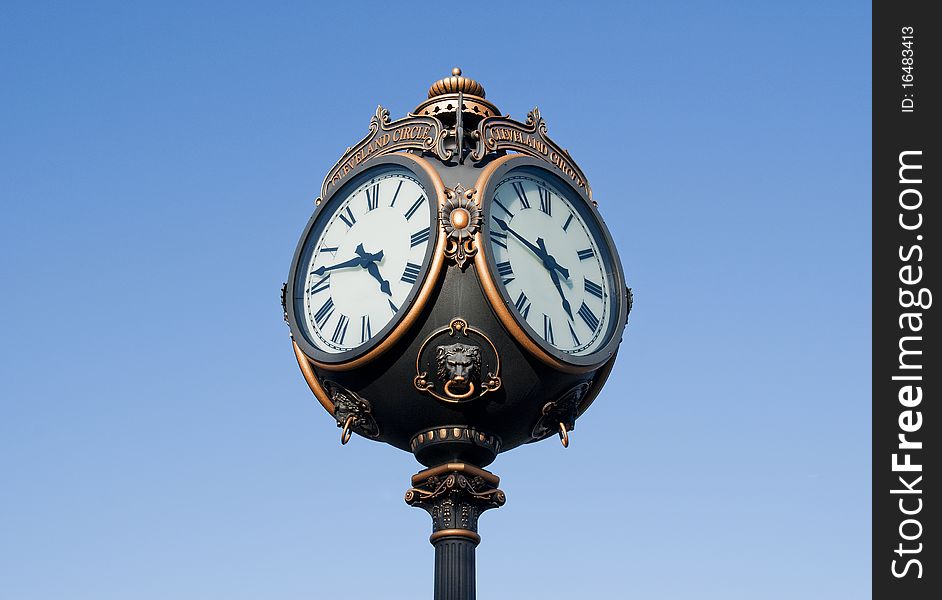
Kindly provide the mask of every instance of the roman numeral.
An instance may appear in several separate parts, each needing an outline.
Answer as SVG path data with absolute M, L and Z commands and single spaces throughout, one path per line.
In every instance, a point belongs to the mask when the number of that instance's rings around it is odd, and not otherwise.
M 410 220 L 424 202 L 426 197 L 420 196 L 405 214 L 406 219 Z
M 491 232 L 491 236 L 493 243 L 497 244 L 507 250 L 507 234 L 496 230 Z
M 551 193 L 548 189 L 538 185 L 538 189 L 540 204 L 540 210 L 546 214 L 551 216 L 552 212 L 552 208 Z
M 580 249 L 577 253 L 579 260 L 585 260 L 594 257 L 594 250 L 590 248 L 587 249 L 581 250 Z
M 366 189 L 367 206 L 367 210 L 370 211 L 378 207 L 379 199 L 380 186 L 379 181 L 370 187 Z
M 527 199 L 525 191 L 522 182 L 513 182 L 512 186 L 518 197 L 520 201 L 521 207 L 522 209 L 526 209 L 530 208 L 530 204 Z
M 416 281 L 421 268 L 421 266 L 414 264 L 410 262 L 407 262 L 404 272 L 400 280 L 409 284 L 414 284 Z
M 581 343 L 573 328 L 571 323 L 567 322 L 568 327 L 575 346 L 579 346 Z
M 399 193 L 403 184 L 403 180 L 400 180 L 397 187 L 391 202 L 390 207 L 394 206 Z
M 553 332 L 551 318 L 545 314 L 543 315 L 544 333 L 544 339 L 551 344 L 554 344 Z
M 599 319 L 583 301 L 578 311 L 578 314 L 593 332 L 594 332 L 599 324 Z
M 516 301 L 515 306 L 522 316 L 526 319 L 528 315 L 531 305 L 530 301 L 526 296 L 524 292 L 521 292 Z
M 349 204 L 344 211 L 339 214 L 339 218 L 347 224 L 348 228 L 352 228 L 352 226 L 356 223 L 356 219 L 351 210 Z
M 423 229 L 411 235 L 411 247 L 414 247 L 425 242 L 429 240 L 430 234 L 430 226 Z
M 361 343 L 365 342 L 372 337 L 370 321 L 369 315 L 362 315 L 361 318 Z
M 497 267 L 498 273 L 503 279 L 502 281 L 505 286 L 514 279 L 512 266 L 509 261 L 505 262 L 497 263 Z
M 328 273 L 312 285 L 308 290 L 309 294 L 315 294 L 319 293 L 328 289 L 330 284 L 330 273 Z
M 563 231 L 566 232 L 568 231 L 568 228 L 573 219 L 573 215 L 571 212 L 565 223 L 563 226 Z
M 603 299 L 603 290 L 601 286 L 585 278 L 584 281 L 585 291 L 599 299 Z
M 325 247 L 327 246 L 319 248 L 319 252 L 336 254 L 339 248 L 337 247 Z
M 392 301 L 388 299 L 388 304 L 394 314 L 398 312 L 400 310 L 399 309 Z
M 320 329 L 322 329 L 333 312 L 334 305 L 332 297 L 329 297 L 319 310 L 315 314 L 314 318 L 315 322 Z
M 497 196 L 495 196 L 493 202 L 499 206 L 511 219 L 514 217 L 514 213 L 511 212 L 505 205 L 501 203 Z
M 349 318 L 345 315 L 341 314 L 339 317 L 338 322 L 331 340 L 335 343 L 342 344 L 346 333 L 349 322 Z

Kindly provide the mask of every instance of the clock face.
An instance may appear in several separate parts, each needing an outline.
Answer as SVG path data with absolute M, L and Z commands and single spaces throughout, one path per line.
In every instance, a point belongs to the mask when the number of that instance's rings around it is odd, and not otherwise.
M 317 215 L 297 264 L 294 289 L 296 318 L 307 339 L 318 351 L 335 356 L 363 347 L 383 336 L 386 329 L 409 303 L 411 292 L 421 284 L 433 236 L 431 221 L 437 203 L 421 180 L 410 169 L 394 164 L 378 166 L 365 172 L 328 200 Z
M 610 339 L 617 313 L 613 291 L 615 280 L 605 236 L 598 221 L 583 199 L 561 180 L 537 168 L 515 168 L 503 175 L 493 189 L 487 221 L 491 269 L 499 289 L 519 322 L 525 323 L 535 336 L 560 353 L 575 357 L 588 356 L 605 346 Z

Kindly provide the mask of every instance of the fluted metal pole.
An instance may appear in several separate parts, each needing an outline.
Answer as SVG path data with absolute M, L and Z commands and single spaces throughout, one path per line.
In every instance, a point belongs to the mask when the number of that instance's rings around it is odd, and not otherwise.
M 433 542 L 435 549 L 434 600 L 473 600 L 476 595 L 475 550 L 477 543 L 465 537 L 442 537 Z

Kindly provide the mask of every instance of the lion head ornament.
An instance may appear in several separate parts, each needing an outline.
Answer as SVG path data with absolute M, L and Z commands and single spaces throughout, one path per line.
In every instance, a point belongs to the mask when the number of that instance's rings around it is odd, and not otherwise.
M 447 396 L 457 399 L 464 399 L 471 396 L 474 392 L 479 380 L 481 368 L 481 352 L 479 347 L 461 343 L 456 343 L 448 345 L 438 346 L 436 350 L 436 357 L 437 373 L 439 381 L 444 381 L 444 390 Z
M 461 319 L 454 319 L 449 326 L 437 331 L 427 339 L 420 350 L 416 366 L 415 387 L 421 391 L 426 391 L 438 398 L 450 402 L 460 402 L 472 400 L 490 391 L 498 390 L 501 384 L 499 375 L 500 361 L 495 348 L 487 336 L 471 327 Z M 435 372 L 435 378 L 428 378 L 429 372 Z M 433 341 L 450 342 L 434 345 Z

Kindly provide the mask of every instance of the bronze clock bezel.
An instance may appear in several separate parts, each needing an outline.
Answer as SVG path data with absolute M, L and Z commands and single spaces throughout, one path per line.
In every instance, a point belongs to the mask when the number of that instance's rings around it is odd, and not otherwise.
M 476 181 L 475 188 L 483 213 L 483 226 L 475 235 L 475 241 L 478 251 L 474 259 L 484 293 L 502 324 L 517 341 L 540 360 L 552 367 L 569 373 L 584 373 L 599 368 L 613 357 L 621 341 L 623 328 L 627 319 L 627 302 L 621 291 L 626 289 L 622 266 L 613 240 L 604 221 L 595 205 L 583 190 L 570 184 L 550 167 L 545 161 L 520 154 L 502 156 L 486 166 Z M 526 323 L 522 323 L 501 290 L 491 256 L 488 220 L 491 214 L 492 196 L 496 186 L 511 170 L 526 167 L 542 171 L 545 176 L 566 187 L 582 201 L 589 214 L 597 221 L 610 262 L 606 267 L 611 270 L 613 280 L 612 291 L 612 301 L 616 306 L 612 323 L 605 344 L 592 353 L 582 356 L 567 354 L 551 346 L 544 340 Z
M 316 367 L 330 371 L 342 371 L 356 368 L 374 360 L 395 344 L 413 324 L 425 306 L 442 272 L 445 240 L 440 231 L 438 216 L 445 199 L 445 187 L 440 175 L 425 159 L 408 153 L 395 153 L 380 156 L 362 163 L 345 175 L 346 182 L 330 191 L 319 203 L 303 232 L 296 248 L 287 284 L 285 310 L 294 342 L 302 354 Z M 332 199 L 340 197 L 361 182 L 362 176 L 385 165 L 399 166 L 409 171 L 422 183 L 430 197 L 429 223 L 433 238 L 428 246 L 419 277 L 419 284 L 413 287 L 397 313 L 374 338 L 360 346 L 344 352 L 333 354 L 320 351 L 307 337 L 299 322 L 296 304 L 300 299 L 295 292 L 299 268 L 307 268 L 301 265 L 307 243 L 318 222 L 319 217 L 331 203 Z

